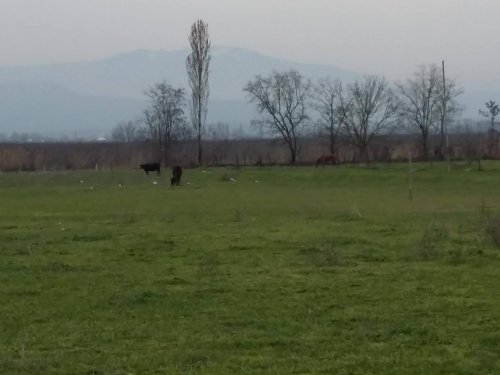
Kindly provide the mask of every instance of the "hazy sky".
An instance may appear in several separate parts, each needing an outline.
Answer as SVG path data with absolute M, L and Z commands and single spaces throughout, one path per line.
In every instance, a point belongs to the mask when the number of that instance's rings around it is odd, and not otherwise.
M 0 65 L 27 64 L 87 60 L 136 49 L 174 49 L 186 47 L 189 28 L 194 19 L 202 18 L 208 22 L 213 46 L 233 46 L 252 49 L 269 55 L 304 62 L 324 63 L 369 73 L 381 73 L 390 78 L 403 77 L 413 71 L 417 64 L 446 60 L 449 73 L 458 77 L 464 83 L 485 83 L 500 73 L 500 0 L 208 0 L 0 0 Z

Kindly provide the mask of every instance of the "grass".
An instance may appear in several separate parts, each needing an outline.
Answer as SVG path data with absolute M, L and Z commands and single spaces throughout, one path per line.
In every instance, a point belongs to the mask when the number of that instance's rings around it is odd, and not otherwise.
M 262 168 L 185 170 L 182 187 L 170 188 L 169 176 L 143 175 L 136 171 L 0 174 L 0 374 L 62 374 L 66 375 L 127 374 L 483 374 L 500 373 L 500 277 L 500 252 L 491 228 L 499 208 L 500 163 L 488 162 L 482 171 L 455 169 L 448 172 L 445 165 L 415 165 L 413 201 L 408 200 L 408 173 L 406 165 L 328 168 Z

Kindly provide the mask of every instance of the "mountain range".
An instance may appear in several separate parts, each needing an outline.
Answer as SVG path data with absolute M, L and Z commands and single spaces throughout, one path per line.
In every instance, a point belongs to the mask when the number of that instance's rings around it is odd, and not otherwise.
M 159 51 L 139 50 L 93 61 L 59 64 L 28 66 L 0 67 L 0 133 L 22 132 L 43 134 L 52 136 L 89 137 L 107 135 L 116 124 L 121 121 L 140 119 L 147 104 L 144 91 L 156 83 L 164 80 L 176 87 L 188 88 L 185 63 L 189 50 Z M 248 104 L 242 88 L 257 74 L 267 75 L 274 70 L 295 69 L 308 78 L 315 79 L 328 76 L 348 81 L 362 74 L 349 70 L 327 65 L 304 64 L 266 56 L 252 51 L 238 48 L 219 47 L 212 50 L 210 81 L 211 92 L 208 116 L 208 123 L 227 122 L 232 127 L 247 126 L 256 113 L 252 105 Z M 466 91 L 461 100 L 467 107 L 467 114 L 473 115 L 481 105 L 496 93 L 470 92 Z
M 106 135 L 120 121 L 139 119 L 147 104 L 144 91 L 156 83 L 164 80 L 176 87 L 188 88 L 185 63 L 189 50 L 157 51 L 138 50 L 95 61 L 34 66 L 0 67 L 0 132 L 30 132 L 50 135 L 81 136 Z M 316 78 L 324 76 L 340 77 L 346 79 L 354 77 L 355 73 L 329 66 L 301 64 L 266 56 L 247 50 L 235 48 L 213 48 L 210 77 L 211 94 L 207 122 L 228 122 L 232 127 L 247 126 L 255 114 L 254 107 L 248 104 L 242 89 L 256 74 L 267 74 L 273 70 L 295 69 L 309 77 Z

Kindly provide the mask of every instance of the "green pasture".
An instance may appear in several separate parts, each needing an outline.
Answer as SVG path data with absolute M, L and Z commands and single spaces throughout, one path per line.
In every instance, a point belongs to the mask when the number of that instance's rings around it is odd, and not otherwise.
M 500 374 L 500 193 L 500 163 L 484 162 L 480 172 L 476 166 L 415 164 L 413 175 L 413 199 L 409 200 L 407 164 L 329 167 L 217 168 L 184 170 L 183 187 L 169 187 L 169 174 L 147 176 L 139 171 L 90 171 L 0 174 L 0 374 L 118 375 L 127 374 Z

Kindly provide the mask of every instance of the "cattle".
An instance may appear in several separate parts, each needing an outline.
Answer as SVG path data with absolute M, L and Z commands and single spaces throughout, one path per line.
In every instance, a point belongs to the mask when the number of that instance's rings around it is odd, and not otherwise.
M 182 167 L 180 166 L 173 166 L 172 169 L 171 186 L 179 186 L 180 184 L 182 173 Z
M 151 172 L 156 171 L 158 175 L 159 174 L 161 173 L 161 167 L 160 163 L 146 163 L 140 165 L 140 169 L 144 170 L 147 175 Z
M 324 154 L 319 157 L 316 162 L 316 166 L 329 164 L 333 165 L 337 164 L 337 160 L 335 155 L 333 154 Z

